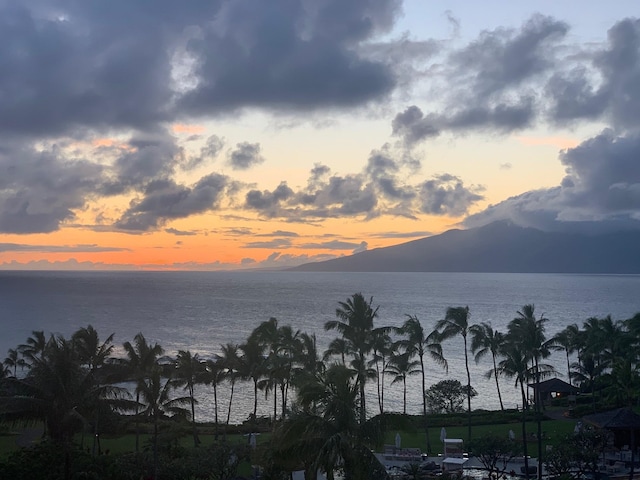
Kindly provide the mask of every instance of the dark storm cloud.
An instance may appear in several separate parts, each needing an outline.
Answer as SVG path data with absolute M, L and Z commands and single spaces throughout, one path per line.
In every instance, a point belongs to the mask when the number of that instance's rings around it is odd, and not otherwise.
M 432 179 L 422 183 L 420 190 L 421 211 L 428 214 L 458 216 L 465 214 L 472 205 L 484 198 L 480 193 L 484 190 L 479 187 L 465 187 L 461 179 L 455 176 L 446 174 L 436 176 Z
M 261 149 L 259 143 L 253 143 L 243 142 L 237 144 L 234 150 L 229 151 L 228 156 L 228 164 L 235 170 L 246 170 L 265 161 L 265 159 L 260 154 Z
M 211 174 L 200 179 L 196 184 L 191 187 L 180 185 L 171 180 L 157 180 L 152 182 L 147 186 L 142 199 L 132 201 L 129 208 L 116 223 L 116 227 L 123 230 L 138 231 L 145 231 L 154 229 L 168 220 L 181 218 L 215 209 L 222 198 L 230 180 L 223 175 Z
M 268 107 L 306 109 L 359 105 L 389 94 L 396 83 L 391 67 L 384 60 L 371 60 L 358 51 L 360 44 L 390 30 L 400 10 L 400 0 L 316 1 L 305 0 L 258 2 L 246 0 L 228 2 L 195 0 L 185 3 L 165 0 L 149 1 L 111 0 L 107 2 L 81 2 L 73 0 L 26 1 L 8 0 L 0 3 L 0 61 L 3 72 L 0 81 L 0 132 L 33 135 L 57 135 L 89 129 L 154 129 L 158 124 L 197 114 L 217 114 L 246 107 Z
M 559 72 L 550 79 L 546 90 L 552 101 L 551 112 L 554 119 L 559 122 L 584 119 L 591 120 L 603 118 L 609 121 L 612 126 L 622 128 L 637 128 L 640 124 L 640 120 L 637 113 L 640 109 L 640 19 L 626 19 L 615 24 L 608 32 L 608 43 L 605 48 L 596 51 L 587 56 L 588 61 L 576 66 L 567 72 Z
M 36 150 L 32 145 L 5 143 L 0 151 L 0 233 L 43 233 L 57 230 L 63 222 L 75 219 L 74 211 L 83 208 L 87 199 L 94 193 L 103 171 L 102 167 L 83 159 L 66 158 L 63 152 L 55 145 Z
M 624 228 L 640 228 L 640 169 L 637 162 L 640 157 L 640 133 L 616 136 L 613 131 L 608 130 L 595 137 L 587 140 L 578 146 L 561 153 L 561 161 L 566 167 L 567 175 L 558 187 L 531 191 L 508 199 L 466 219 L 465 224 L 469 226 L 478 226 L 497 220 L 509 220 L 519 225 L 536 227 L 545 230 L 567 230 L 600 231 Z
M 364 0 L 345 2 L 340 0 L 306 1 L 281 0 L 266 2 L 240 1 L 226 2 L 210 26 L 202 28 L 200 35 L 189 43 L 189 53 L 198 59 L 195 73 L 199 84 L 182 98 L 180 105 L 191 113 L 204 114 L 250 106 L 301 109 L 312 109 L 339 106 L 355 106 L 390 93 L 396 82 L 391 70 L 385 63 L 368 60 L 357 53 L 357 45 L 390 28 L 399 10 L 400 1 Z

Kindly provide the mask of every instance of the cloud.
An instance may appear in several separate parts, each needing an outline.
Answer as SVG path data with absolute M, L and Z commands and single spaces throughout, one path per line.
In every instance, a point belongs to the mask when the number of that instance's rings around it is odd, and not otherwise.
M 310 110 L 332 107 L 353 107 L 388 95 L 396 84 L 391 68 L 384 62 L 367 59 L 357 51 L 359 45 L 390 29 L 400 11 L 400 0 L 359 0 L 352 2 L 326 0 L 319 2 L 297 1 L 256 2 L 240 0 L 224 3 L 210 23 L 201 22 L 198 35 L 189 42 L 187 53 L 195 59 L 193 73 L 197 80 L 195 87 L 185 93 L 178 103 L 179 108 L 192 114 L 201 115 L 250 107 L 277 109 Z
M 116 227 L 123 230 L 144 231 L 154 229 L 171 219 L 185 218 L 191 215 L 208 211 L 217 207 L 230 183 L 228 177 L 218 174 L 211 174 L 202 178 L 191 187 L 180 185 L 171 180 L 158 180 L 150 183 L 145 190 L 143 198 L 132 201 L 128 209 L 116 223 Z
M 336 240 L 332 241 L 317 243 L 305 243 L 298 246 L 301 248 L 315 249 L 338 250 L 366 250 L 367 246 L 367 242 L 363 241 L 359 243 L 349 242 Z
M 481 194 L 483 187 L 465 187 L 461 179 L 455 176 L 447 174 L 443 174 L 435 176 L 430 180 L 423 182 L 420 189 L 420 194 L 421 208 L 422 212 L 435 215 L 442 215 L 459 216 L 465 214 L 472 205 L 484 198 Z
M 102 166 L 82 158 L 68 158 L 56 144 L 37 148 L 29 143 L 15 144 L 6 141 L 0 149 L 0 232 L 25 234 L 51 232 L 59 229 L 62 224 L 75 218 L 75 211 L 84 207 L 88 198 L 95 192 L 104 170 Z
M 561 152 L 560 158 L 568 173 L 560 185 L 556 187 L 531 191 L 505 200 L 465 219 L 464 224 L 471 227 L 485 224 L 498 220 L 509 220 L 519 225 L 535 227 L 544 230 L 564 230 L 601 231 L 628 228 L 640 229 L 640 172 L 636 162 L 640 155 L 640 133 L 618 136 L 611 130 L 606 130 L 597 136 L 586 140 L 574 148 Z
M 298 236 L 300 235 L 295 232 L 279 230 L 269 233 L 256 234 L 253 236 L 262 237 L 272 236 L 285 237 L 300 237 Z
M 173 228 L 169 228 L 165 229 L 165 232 L 178 236 L 193 236 L 197 235 L 197 233 L 193 231 L 184 231 Z
M 615 24 L 608 32 L 608 44 L 603 48 L 592 51 L 584 52 L 582 62 L 578 64 L 571 63 L 571 68 L 553 74 L 546 87 L 546 94 L 550 99 L 550 117 L 559 123 L 581 120 L 605 120 L 613 127 L 619 129 L 630 129 L 640 127 L 640 122 L 637 113 L 640 108 L 640 19 L 625 19 Z
M 246 170 L 256 165 L 264 162 L 264 158 L 260 154 L 261 149 L 259 143 L 252 144 L 247 142 L 237 143 L 235 150 L 228 151 L 228 164 L 235 170 Z
M 244 245 L 243 244 L 243 248 L 287 248 L 291 247 L 291 240 L 287 238 L 278 238 L 268 241 L 260 241 L 250 242 Z
M 77 253 L 79 252 L 86 253 L 119 252 L 124 251 L 131 251 L 128 248 L 101 246 L 93 244 L 89 245 L 77 244 L 79 245 L 36 245 L 26 244 L 4 243 L 0 243 L 0 252 L 32 252 L 55 253 Z
M 568 24 L 546 16 L 534 15 L 518 29 L 499 28 L 481 33 L 478 38 L 461 48 L 449 52 L 440 69 L 434 76 L 433 96 L 440 99 L 426 114 L 419 106 L 412 105 L 396 115 L 392 122 L 392 134 L 400 139 L 406 148 L 412 148 L 421 142 L 438 136 L 445 132 L 462 133 L 473 131 L 482 131 L 505 134 L 532 126 L 543 110 L 543 100 L 535 92 L 558 64 L 557 51 L 569 29 Z

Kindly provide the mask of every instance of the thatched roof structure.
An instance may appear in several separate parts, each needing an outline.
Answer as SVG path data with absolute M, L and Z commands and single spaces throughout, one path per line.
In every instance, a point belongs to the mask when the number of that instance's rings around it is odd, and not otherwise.
M 603 428 L 611 430 L 621 430 L 640 429 L 640 416 L 634 412 L 629 408 L 620 408 L 615 410 L 589 415 L 584 417 L 583 420 L 599 428 Z

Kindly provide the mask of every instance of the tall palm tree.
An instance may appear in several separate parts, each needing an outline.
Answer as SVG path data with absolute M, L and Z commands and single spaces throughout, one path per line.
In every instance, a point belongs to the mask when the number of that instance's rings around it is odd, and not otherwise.
M 562 350 L 565 352 L 567 367 L 567 372 L 569 384 L 573 385 L 571 373 L 570 355 L 578 349 L 579 327 L 575 324 L 570 324 L 552 338 L 552 343 L 551 348 L 558 350 Z
M 112 343 L 114 336 L 113 332 L 104 342 L 100 341 L 98 333 L 93 326 L 89 325 L 78 330 L 72 335 L 72 339 L 78 352 L 80 360 L 85 365 L 93 372 L 104 366 L 107 359 L 112 355 L 114 348 Z
M 144 382 L 157 367 L 159 357 L 163 354 L 163 349 L 160 345 L 156 343 L 152 345 L 148 343 L 146 339 L 142 333 L 138 333 L 134 338 L 134 344 L 127 341 L 122 345 L 126 356 L 120 362 L 126 369 L 126 375 L 129 380 L 135 382 L 136 386 L 135 390 L 136 394 L 136 404 L 139 405 L 140 401 L 140 388 Z M 139 452 L 139 409 L 136 405 L 135 412 L 135 428 L 136 432 L 135 443 L 136 452 Z
M 328 360 L 333 356 L 339 356 L 342 365 L 346 365 L 346 356 L 351 353 L 349 343 L 346 339 L 338 337 L 332 340 L 325 351 L 323 358 L 326 362 Z
M 265 367 L 264 346 L 254 338 L 249 337 L 249 339 L 238 347 L 242 353 L 239 359 L 238 371 L 240 376 L 244 379 L 253 381 L 254 399 L 253 411 L 251 419 L 255 422 L 257 419 L 258 384 L 265 371 Z
M 18 346 L 18 349 L 27 363 L 31 363 L 42 356 L 49 341 L 46 337 L 43 331 L 32 331 L 32 335 L 28 337 L 25 343 Z M 52 336 L 50 340 L 54 340 Z
M 230 391 L 226 422 L 225 421 L 226 427 L 229 426 L 236 380 L 239 375 L 240 360 L 239 357 L 239 348 L 238 344 L 228 343 L 221 346 L 221 351 L 220 360 L 223 366 L 225 374 L 225 378 L 229 380 L 230 384 Z M 227 429 L 225 427 L 225 436 Z
M 469 330 L 472 336 L 471 345 L 471 350 L 475 355 L 476 364 L 485 356 L 490 353 L 492 357 L 493 367 L 486 374 L 487 378 L 495 377 L 495 381 L 501 410 L 504 411 L 504 407 L 498 379 L 498 372 L 496 360 L 500 350 L 505 343 L 504 334 L 493 329 L 490 323 L 483 322 L 483 323 L 471 326 Z
M 188 350 L 179 350 L 177 355 L 173 362 L 173 376 L 176 387 L 182 386 L 185 391 L 187 392 L 190 404 L 193 433 L 194 446 L 198 446 L 200 442 L 197 431 L 197 427 L 195 417 L 195 405 L 197 401 L 195 398 L 195 385 L 199 383 L 203 383 L 205 376 L 205 362 L 199 357 L 198 353 L 193 354 Z
M 10 349 L 8 350 L 7 357 L 4 359 L 3 364 L 6 368 L 6 372 L 14 377 L 17 377 L 17 367 L 24 368 L 27 364 L 21 356 L 19 349 Z
M 136 390 L 146 408 L 140 413 L 152 419 L 154 428 L 153 433 L 153 451 L 154 479 L 158 479 L 158 446 L 159 420 L 163 415 L 168 414 L 187 416 L 187 411 L 182 407 L 190 403 L 190 397 L 172 397 L 171 392 L 176 386 L 171 377 L 163 378 L 162 373 L 162 369 L 160 365 L 155 365 L 148 374 L 138 385 Z
M 537 426 L 538 446 L 538 478 L 541 479 L 543 458 L 542 443 L 542 401 L 539 389 L 540 381 L 543 375 L 549 373 L 551 367 L 546 366 L 542 368 L 540 361 L 549 356 L 552 341 L 546 339 L 545 330 L 545 324 L 549 320 L 542 315 L 536 318 L 535 307 L 532 303 L 523 306 L 521 310 L 517 312 L 517 316 L 508 324 L 508 331 L 509 341 L 522 351 L 526 358 L 532 362 L 533 372 L 533 378 L 535 382 L 535 406 Z
M 468 439 L 471 440 L 471 395 L 472 391 L 469 366 L 468 363 L 468 355 L 467 338 L 469 331 L 469 306 L 464 307 L 448 307 L 446 311 L 445 318 L 437 322 L 435 328 L 441 340 L 442 341 L 459 335 L 463 338 L 465 359 L 465 365 L 467 377 L 467 401 L 468 423 Z
M 114 371 L 107 362 L 110 360 L 114 347 L 112 343 L 114 335 L 113 333 L 102 343 L 97 332 L 90 324 L 74 332 L 71 338 L 81 364 L 86 366 L 94 377 L 95 383 L 103 385 L 109 385 L 113 379 Z M 93 454 L 100 453 L 99 432 L 100 409 L 96 409 L 93 420 Z
M 328 479 L 333 480 L 335 468 L 342 467 L 346 477 L 353 480 L 378 479 L 388 478 L 384 468 L 372 453 L 371 447 L 378 443 L 382 437 L 383 431 L 377 417 L 364 423 L 360 423 L 359 388 L 353 371 L 343 365 L 334 364 L 325 371 L 312 377 L 307 377 L 305 382 L 298 386 L 297 402 L 300 408 L 296 415 L 286 420 L 275 433 L 274 448 L 279 458 L 292 458 L 305 465 L 305 479 L 316 479 L 318 469 L 324 471 Z
M 377 316 L 378 308 L 372 308 L 373 297 L 368 302 L 361 293 L 355 293 L 344 302 L 339 302 L 339 306 L 336 310 L 337 320 L 327 321 L 324 326 L 325 330 L 336 330 L 345 340 L 348 346 L 348 350 L 353 357 L 352 364 L 357 372 L 356 381 L 360 394 L 360 422 L 364 423 L 366 419 L 365 390 L 365 385 L 368 375 L 366 357 L 371 350 L 372 331 L 374 327 L 374 320 Z
M 527 445 L 526 420 L 527 418 L 526 412 L 527 398 L 525 390 L 525 386 L 530 378 L 530 372 L 528 364 L 529 360 L 523 351 L 519 348 L 517 344 L 506 342 L 503 346 L 500 353 L 502 359 L 498 365 L 498 370 L 500 374 L 510 378 L 515 378 L 515 387 L 520 387 L 522 406 L 522 422 L 521 429 L 526 478 L 529 479 L 529 471 Z
M 407 392 L 406 383 L 407 376 L 419 374 L 422 371 L 417 367 L 421 366 L 419 360 L 411 360 L 412 356 L 409 352 L 398 353 L 398 352 L 391 356 L 388 364 L 385 369 L 385 373 L 389 374 L 393 376 L 392 384 L 401 382 L 403 387 L 403 414 L 406 414 L 406 396 Z
M 394 353 L 397 346 L 393 343 L 389 334 L 389 329 L 373 329 L 371 344 L 373 357 L 368 366 L 375 366 L 377 385 L 377 394 L 380 415 L 384 414 L 384 373 L 391 357 Z
M 428 427 L 426 398 L 425 394 L 426 390 L 426 377 L 425 356 L 427 356 L 435 363 L 448 371 L 448 367 L 447 362 L 442 353 L 442 347 L 439 340 L 436 335 L 426 335 L 424 330 L 417 316 L 407 315 L 407 318 L 402 326 L 396 332 L 404 337 L 397 341 L 399 347 L 404 349 L 411 357 L 418 357 L 420 364 L 421 382 L 422 412 L 427 448 L 427 452 L 431 452 Z
M 205 363 L 205 371 L 203 380 L 205 384 L 211 385 L 213 389 L 214 399 L 214 411 L 215 433 L 215 440 L 218 440 L 219 432 L 218 398 L 218 387 L 224 380 L 226 376 L 226 369 L 220 356 L 216 355 L 213 359 L 207 359 Z

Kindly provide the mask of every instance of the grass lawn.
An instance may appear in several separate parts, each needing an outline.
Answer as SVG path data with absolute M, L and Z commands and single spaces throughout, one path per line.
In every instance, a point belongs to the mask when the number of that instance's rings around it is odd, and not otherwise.
M 103 434 L 100 438 L 100 444 L 102 452 L 108 451 L 112 454 L 135 452 L 135 434 Z M 572 432 L 576 421 L 566 420 L 544 420 L 541 428 L 545 434 L 543 445 L 558 445 L 565 435 Z M 384 443 L 392 445 L 395 443 L 395 436 L 398 431 L 402 439 L 402 447 L 420 448 L 425 453 L 427 449 L 424 432 L 419 429 L 408 430 L 404 429 L 391 429 L 386 433 Z M 472 437 L 478 437 L 485 436 L 490 434 L 507 437 L 509 430 L 513 430 L 516 436 L 516 441 L 520 440 L 521 424 L 516 422 L 507 423 L 487 425 L 473 425 L 472 430 Z M 15 440 L 18 435 L 6 433 L 0 436 L 0 460 L 5 459 L 12 452 L 18 449 Z M 440 440 L 440 427 L 434 427 L 429 428 L 429 436 L 433 454 L 442 453 L 442 444 Z M 447 426 L 447 438 L 461 438 L 467 441 L 467 426 Z M 82 443 L 85 449 L 91 449 L 93 445 L 93 437 L 89 434 L 85 434 L 84 439 L 79 435 L 75 438 L 78 444 Z M 193 448 L 193 439 L 191 435 L 186 434 L 177 439 L 179 445 L 186 448 Z M 247 442 L 247 438 L 240 434 L 227 435 L 227 441 L 233 444 Z M 203 447 L 213 444 L 215 440 L 214 435 L 208 433 L 199 435 Z M 140 449 L 148 448 L 151 440 L 151 434 L 141 434 L 139 439 Z M 537 441 L 528 441 L 528 453 L 532 456 L 537 456 Z M 263 433 L 257 437 L 258 444 L 268 443 L 271 437 L 270 433 Z M 529 434 L 538 431 L 535 422 L 529 422 L 526 429 Z M 218 440 L 222 440 L 221 434 Z
M 566 435 L 572 432 L 575 426 L 575 421 L 559 420 L 546 420 L 541 423 L 544 436 L 543 446 L 559 444 Z M 509 430 L 513 430 L 517 441 L 521 441 L 521 423 L 506 423 L 504 424 L 482 425 L 472 426 L 472 438 L 493 435 L 507 437 Z M 400 430 L 402 447 L 419 448 L 423 451 L 427 450 L 424 432 L 417 430 L 409 432 Z M 440 437 L 440 427 L 430 427 L 429 432 L 429 437 L 432 449 L 432 454 L 442 453 L 443 447 Z M 459 438 L 467 440 L 467 426 L 446 427 L 447 438 Z M 396 430 L 386 432 L 384 444 L 394 445 L 395 441 Z M 528 441 L 528 455 L 537 456 L 537 441 Z M 526 423 L 527 434 L 537 432 L 537 426 L 535 422 Z

